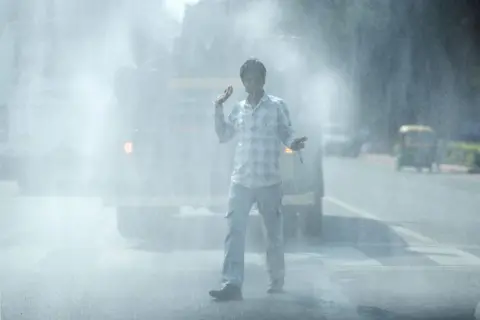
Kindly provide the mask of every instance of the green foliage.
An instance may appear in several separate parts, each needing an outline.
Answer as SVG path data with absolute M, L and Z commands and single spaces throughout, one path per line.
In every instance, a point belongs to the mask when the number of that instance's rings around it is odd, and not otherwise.
M 443 159 L 445 163 L 465 166 L 471 169 L 476 169 L 478 165 L 477 160 L 480 154 L 480 144 L 469 143 L 459 142 L 449 142 L 446 147 Z

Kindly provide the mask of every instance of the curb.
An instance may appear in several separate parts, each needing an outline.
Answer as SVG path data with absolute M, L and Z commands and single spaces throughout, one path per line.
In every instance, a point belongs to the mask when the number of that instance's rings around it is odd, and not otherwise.
M 392 156 L 384 154 L 364 154 L 359 157 L 362 161 L 384 165 L 389 165 L 393 167 L 395 163 L 395 158 Z M 468 168 L 463 166 L 446 164 L 441 164 L 440 167 L 442 172 L 445 173 L 469 174 L 474 174 L 479 172 L 472 171 Z

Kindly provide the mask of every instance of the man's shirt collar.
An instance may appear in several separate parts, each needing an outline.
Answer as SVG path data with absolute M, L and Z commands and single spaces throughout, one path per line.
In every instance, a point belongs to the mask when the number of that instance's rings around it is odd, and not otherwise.
M 259 102 L 256 106 L 252 106 L 248 101 L 248 99 L 245 99 L 244 103 L 244 107 L 249 109 L 253 109 L 253 110 L 259 107 L 264 103 L 268 101 L 269 101 L 269 97 L 267 93 L 265 91 L 262 97 L 259 101 Z

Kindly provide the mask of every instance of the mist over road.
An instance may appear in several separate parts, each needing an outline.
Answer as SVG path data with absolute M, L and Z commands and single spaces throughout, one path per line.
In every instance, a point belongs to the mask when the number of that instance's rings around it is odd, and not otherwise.
M 479 296 L 480 270 L 479 236 L 475 237 L 476 209 L 480 200 L 473 196 L 479 187 L 475 180 L 467 177 L 410 172 L 399 173 L 388 167 L 357 160 L 326 158 L 325 163 L 327 197 L 325 205 L 324 239 L 322 245 L 308 245 L 301 239 L 290 239 L 287 248 L 287 294 L 269 297 L 265 292 L 267 281 L 263 260 L 263 246 L 258 217 L 251 216 L 246 261 L 245 301 L 220 304 L 210 301 L 207 292 L 218 285 L 223 254 L 222 243 L 226 224 L 221 213 L 187 210 L 183 217 L 166 217 L 155 241 L 129 241 L 121 238 L 116 229 L 114 209 L 102 207 L 101 201 L 94 198 L 39 198 L 15 197 L 15 191 L 6 184 L 2 185 L 2 230 L 0 261 L 1 271 L 2 319 L 44 319 L 54 316 L 75 319 L 126 319 L 160 317 L 164 319 L 324 319 L 377 319 L 381 318 L 408 319 L 414 314 L 426 317 L 464 315 L 472 315 Z

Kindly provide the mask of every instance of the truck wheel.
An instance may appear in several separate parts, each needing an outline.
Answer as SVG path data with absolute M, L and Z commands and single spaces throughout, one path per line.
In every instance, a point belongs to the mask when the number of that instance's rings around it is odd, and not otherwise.
M 24 179 L 19 178 L 17 179 L 17 183 L 19 190 L 20 194 L 25 195 L 27 195 L 29 193 L 29 189 L 30 189 L 28 181 L 27 181 Z
M 395 163 L 395 167 L 396 171 L 401 171 L 403 166 L 402 165 L 401 161 L 398 159 L 396 159 Z
M 300 223 L 297 214 L 297 210 L 290 208 L 284 207 L 283 209 L 282 207 L 283 221 L 283 227 L 284 237 L 285 241 L 289 241 L 288 240 L 296 237 L 298 228 Z
M 116 221 L 117 229 L 121 236 L 128 239 L 134 238 L 138 237 L 141 233 L 140 228 L 141 230 L 141 212 L 140 208 L 132 207 L 117 207 L 116 211 Z
M 168 222 L 168 215 L 174 213 L 178 213 L 178 208 L 168 207 L 163 208 L 151 207 L 126 207 L 122 206 L 116 208 L 117 225 L 117 229 L 123 238 L 130 239 L 156 240 L 160 236 L 165 236 L 170 232 L 174 232 Z
M 319 204 L 314 204 L 310 205 L 286 207 L 283 209 L 284 215 L 284 234 L 286 240 L 294 238 L 301 235 L 308 240 L 313 240 L 315 241 L 320 239 L 322 235 L 323 212 L 321 203 Z
M 131 207 L 117 207 L 117 229 L 122 237 L 129 239 L 143 239 L 150 238 L 158 229 L 158 224 L 155 220 L 155 216 L 153 208 Z
M 17 179 L 17 186 L 18 184 L 20 194 L 25 195 L 42 195 L 55 194 L 55 190 L 54 181 L 47 179 L 37 179 L 35 180 L 22 177 Z
M 315 239 L 319 239 L 322 234 L 323 212 L 322 205 L 323 204 L 320 203 L 301 207 L 300 210 L 300 219 L 303 233 L 306 238 Z

